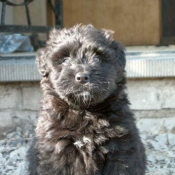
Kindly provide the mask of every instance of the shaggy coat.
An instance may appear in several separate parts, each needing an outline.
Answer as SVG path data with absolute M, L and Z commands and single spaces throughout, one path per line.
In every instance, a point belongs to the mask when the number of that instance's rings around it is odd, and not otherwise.
M 50 38 L 45 48 L 39 50 L 37 58 L 38 67 L 42 77 L 41 85 L 43 92 L 43 99 L 41 103 L 41 110 L 36 129 L 36 135 L 34 145 L 34 149 L 31 148 L 29 155 L 31 160 L 30 167 L 31 175 L 145 175 L 145 151 L 135 124 L 134 118 L 129 106 L 129 102 L 125 90 L 125 55 L 122 45 L 114 40 L 112 36 L 112 31 L 104 30 L 96 30 L 92 25 L 83 26 L 79 25 L 69 29 L 53 30 L 50 34 Z

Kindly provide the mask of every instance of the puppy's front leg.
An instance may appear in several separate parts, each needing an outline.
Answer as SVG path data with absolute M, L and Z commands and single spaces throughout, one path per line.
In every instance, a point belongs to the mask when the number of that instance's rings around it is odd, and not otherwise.
M 120 155 L 113 156 L 116 154 L 112 153 L 109 153 L 111 154 L 107 155 L 107 160 L 103 169 L 103 173 L 100 175 L 145 175 L 145 166 L 144 168 L 142 160 L 139 159 L 136 154 L 130 155 L 130 156 L 126 154 L 124 157 L 124 153 L 121 159 Z
M 124 165 L 120 162 L 114 161 L 116 162 L 110 161 L 108 161 L 105 166 L 102 175 L 142 175 L 140 174 L 139 174 L 133 171 L 129 170 L 129 169 L 128 167 L 124 167 Z

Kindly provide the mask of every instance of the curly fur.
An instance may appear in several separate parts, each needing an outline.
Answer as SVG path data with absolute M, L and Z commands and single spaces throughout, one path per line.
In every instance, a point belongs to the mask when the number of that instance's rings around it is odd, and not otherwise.
M 103 30 L 98 30 L 90 25 L 84 26 L 78 25 L 70 29 L 54 30 L 50 34 L 50 38 L 47 44 L 46 48 L 39 50 L 37 58 L 38 67 L 42 77 L 41 85 L 44 95 L 41 104 L 41 112 L 38 120 L 34 145 L 34 149 L 31 148 L 29 155 L 31 160 L 30 167 L 31 175 L 144 175 L 146 164 L 145 151 L 139 136 L 132 113 L 129 107 L 129 102 L 125 90 L 126 81 L 124 67 L 125 69 L 125 55 L 122 45 L 114 40 L 112 36 L 113 31 Z M 87 72 L 90 78 L 86 83 L 77 83 L 75 79 L 75 75 L 80 72 Z

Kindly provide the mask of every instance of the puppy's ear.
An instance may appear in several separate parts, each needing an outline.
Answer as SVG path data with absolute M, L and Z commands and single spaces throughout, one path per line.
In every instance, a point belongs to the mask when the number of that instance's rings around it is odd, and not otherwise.
M 112 48 L 114 49 L 117 56 L 118 62 L 121 68 L 124 70 L 126 65 L 125 51 L 123 50 L 125 50 L 122 44 L 114 40 L 112 42 Z
M 100 30 L 102 31 L 104 35 L 111 43 L 112 40 L 112 47 L 115 51 L 117 56 L 120 67 L 124 70 L 126 63 L 124 48 L 121 43 L 118 42 L 113 39 L 114 31 L 105 29 Z
M 37 53 L 36 61 L 38 68 L 38 69 L 40 73 L 43 77 L 47 77 L 49 73 L 49 69 L 47 63 L 46 62 L 47 52 L 47 48 L 41 48 L 43 49 L 39 49 Z
M 106 39 L 110 40 L 114 39 L 113 38 L 114 31 L 113 30 L 103 29 L 101 30 L 106 38 Z
M 56 38 L 57 40 L 59 33 L 60 35 L 60 30 L 59 30 L 55 28 L 53 28 L 49 33 L 49 40 L 47 42 L 48 45 L 52 45 L 56 42 Z

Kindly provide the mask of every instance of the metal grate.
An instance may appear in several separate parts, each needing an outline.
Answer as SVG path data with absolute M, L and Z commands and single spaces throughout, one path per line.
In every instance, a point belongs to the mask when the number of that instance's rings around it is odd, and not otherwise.
M 7 57 L 7 56 L 2 58 L 1 56 L 0 59 L 0 81 L 3 82 L 7 82 L 24 81 L 38 81 L 42 78 L 41 77 L 38 72 L 37 67 L 35 63 L 35 55 L 31 56 L 11 56 Z
M 155 51 L 147 52 L 142 51 L 140 52 L 129 52 L 129 50 L 126 54 L 127 62 L 126 69 L 128 78 L 152 78 L 171 77 L 175 77 L 175 51 L 161 51 L 153 52 Z M 41 78 L 37 69 L 37 67 L 35 63 L 35 54 L 31 55 L 16 55 L 18 56 L 11 54 L 13 55 L 1 56 L 0 57 L 0 82 L 6 82 L 27 81 L 39 81 Z

